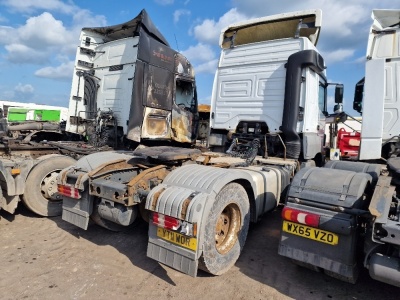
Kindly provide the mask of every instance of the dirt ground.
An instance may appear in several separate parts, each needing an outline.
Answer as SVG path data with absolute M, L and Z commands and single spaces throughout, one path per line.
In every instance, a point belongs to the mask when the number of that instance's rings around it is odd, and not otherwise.
M 86 232 L 63 221 L 61 217 L 51 218 L 38 218 L 21 206 L 14 217 L 0 210 L 0 266 L 0 299 L 247 299 L 399 299 L 399 289 L 370 279 L 367 271 L 362 273 L 357 284 L 353 285 L 336 280 L 323 274 L 299 267 L 277 254 L 280 222 L 279 211 L 275 211 L 264 216 L 261 222 L 251 227 L 246 245 L 242 254 L 235 266 L 224 275 L 215 277 L 200 271 L 197 278 L 193 278 L 158 263 L 146 257 L 147 237 L 147 224 L 141 224 L 129 233 L 115 233 L 92 224 Z

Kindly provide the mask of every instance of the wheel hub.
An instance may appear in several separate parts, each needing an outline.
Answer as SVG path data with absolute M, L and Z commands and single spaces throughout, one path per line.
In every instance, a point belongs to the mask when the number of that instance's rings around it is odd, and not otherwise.
M 238 238 L 238 233 L 240 229 L 241 223 L 241 219 L 239 207 L 235 204 L 231 203 L 224 208 L 217 220 L 215 230 L 215 242 L 217 251 L 222 254 L 225 254 L 229 252 L 235 244 Z
M 45 176 L 41 182 L 41 192 L 44 198 L 45 198 L 50 201 L 62 201 L 61 197 L 58 193 L 57 186 L 57 177 L 59 173 L 59 171 L 54 171 Z

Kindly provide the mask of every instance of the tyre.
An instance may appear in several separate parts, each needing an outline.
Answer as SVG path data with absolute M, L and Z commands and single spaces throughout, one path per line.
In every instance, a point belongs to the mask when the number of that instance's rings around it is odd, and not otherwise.
M 230 183 L 223 188 L 219 193 L 207 219 L 205 228 L 203 254 L 199 262 L 199 268 L 214 275 L 220 275 L 224 273 L 235 264 L 242 250 L 246 240 L 249 226 L 250 216 L 250 206 L 248 197 L 244 188 L 239 183 Z
M 57 192 L 57 177 L 61 170 L 75 164 L 76 162 L 73 158 L 65 156 L 55 156 L 43 160 L 33 167 L 26 180 L 25 189 L 22 199 L 25 205 L 33 212 L 41 216 L 59 216 L 62 212 L 62 199 Z

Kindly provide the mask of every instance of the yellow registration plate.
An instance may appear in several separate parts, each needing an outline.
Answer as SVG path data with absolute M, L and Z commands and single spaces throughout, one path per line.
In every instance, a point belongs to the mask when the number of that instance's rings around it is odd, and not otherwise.
M 338 235 L 333 233 L 316 228 L 311 227 L 300 224 L 290 222 L 286 221 L 283 221 L 283 231 L 299 236 L 310 239 L 320 242 L 332 245 L 337 245 L 339 240 Z
M 163 239 L 178 245 L 195 251 L 197 248 L 197 239 L 195 238 L 188 237 L 178 233 L 162 228 L 158 227 L 157 230 L 157 236 Z

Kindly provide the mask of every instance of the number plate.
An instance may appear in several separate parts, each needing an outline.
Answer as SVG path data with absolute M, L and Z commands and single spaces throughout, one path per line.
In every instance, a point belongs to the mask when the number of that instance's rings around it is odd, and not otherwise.
M 320 242 L 332 245 L 337 245 L 339 240 L 338 235 L 330 232 L 307 226 L 300 224 L 290 222 L 286 221 L 283 221 L 283 231 L 296 235 L 306 238 L 314 240 Z
M 157 236 L 163 239 L 183 247 L 189 249 L 194 250 L 194 252 L 197 248 L 197 239 L 195 238 L 191 238 L 183 235 L 176 232 L 170 231 L 166 229 L 158 227 L 157 230 Z

